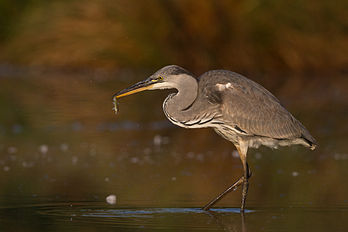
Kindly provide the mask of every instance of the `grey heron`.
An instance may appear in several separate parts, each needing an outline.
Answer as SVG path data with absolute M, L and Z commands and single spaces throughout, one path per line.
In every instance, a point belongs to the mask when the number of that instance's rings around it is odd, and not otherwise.
M 241 212 L 244 212 L 249 183 L 248 182 L 251 172 L 247 162 L 247 154 L 248 148 L 258 148 L 261 144 L 273 148 L 299 144 L 314 150 L 317 145 L 316 141 L 302 124 L 282 106 L 278 99 L 262 86 L 251 80 L 235 72 L 224 70 L 213 70 L 196 77 L 184 68 L 176 65 L 169 65 L 162 68 L 146 79 L 135 84 L 113 95 L 115 101 L 119 98 L 145 90 L 168 89 L 177 89 L 175 93 L 170 93 L 163 103 L 163 109 L 166 116 L 172 123 L 185 128 L 202 128 L 211 127 L 220 135 L 234 144 L 239 154 L 243 167 L 243 174 L 240 179 L 203 207 L 204 210 L 208 210 L 229 192 L 242 185 Z

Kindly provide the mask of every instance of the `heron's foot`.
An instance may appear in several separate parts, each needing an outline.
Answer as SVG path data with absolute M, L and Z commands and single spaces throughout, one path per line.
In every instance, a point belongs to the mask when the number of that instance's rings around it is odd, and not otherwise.
M 243 176 L 241 177 L 240 177 L 238 181 L 237 181 L 228 188 L 223 192 L 215 198 L 212 200 L 202 208 L 202 209 L 206 211 L 208 210 L 220 200 L 228 193 L 237 189 L 238 186 L 245 182 L 245 180 L 248 180 Z M 243 188 L 244 190 L 244 186 L 243 184 Z

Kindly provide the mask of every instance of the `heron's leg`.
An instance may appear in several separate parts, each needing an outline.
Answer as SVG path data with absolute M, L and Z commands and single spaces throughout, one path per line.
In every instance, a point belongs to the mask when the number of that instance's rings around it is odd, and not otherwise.
M 237 146 L 236 146 L 242 162 L 243 166 L 243 180 L 242 193 L 241 208 L 241 212 L 244 212 L 246 200 L 247 195 L 248 191 L 249 184 L 248 180 L 251 175 L 251 172 L 246 159 L 246 149 L 241 149 L 241 147 Z
M 215 204 L 220 200 L 228 193 L 234 190 L 240 185 L 244 182 L 244 177 L 242 176 L 239 180 L 229 187 L 222 193 L 212 200 L 202 208 L 202 209 L 206 211 L 208 210 Z
M 241 212 L 244 212 L 246 198 L 248 190 L 248 179 L 251 175 L 251 172 L 246 161 L 247 146 L 243 146 L 241 147 L 236 145 L 236 147 L 240 156 L 243 166 L 243 176 L 239 178 L 239 180 L 229 187 L 222 193 L 212 200 L 201 209 L 206 210 L 208 210 L 228 193 L 236 189 L 239 185 L 243 184 L 242 193 L 242 199 Z

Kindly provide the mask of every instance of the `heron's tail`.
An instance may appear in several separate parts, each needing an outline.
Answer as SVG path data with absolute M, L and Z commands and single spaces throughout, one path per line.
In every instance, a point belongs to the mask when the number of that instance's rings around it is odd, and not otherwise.
M 303 131 L 306 133 L 302 133 L 301 137 L 308 145 L 308 146 L 311 150 L 315 150 L 318 145 L 317 141 L 315 140 L 307 130 Z

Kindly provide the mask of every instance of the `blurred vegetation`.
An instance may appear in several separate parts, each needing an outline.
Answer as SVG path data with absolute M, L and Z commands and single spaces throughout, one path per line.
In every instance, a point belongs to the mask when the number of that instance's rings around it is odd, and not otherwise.
M 200 1 L 166 0 L 131 1 L 127 0 L 71 1 L 54 0 L 50 1 L 31 0 L 21 1 L 0 0 L 0 62 L 13 64 L 81 68 L 87 67 L 104 68 L 152 68 L 171 63 L 180 64 L 193 71 L 199 72 L 214 68 L 224 68 L 242 72 L 277 74 L 290 73 L 340 73 L 348 71 L 348 38 L 347 1 L 342 0 L 332 1 L 320 0 L 298 1 L 289 0 L 283 1 L 270 0 L 222 1 L 204 0 Z

